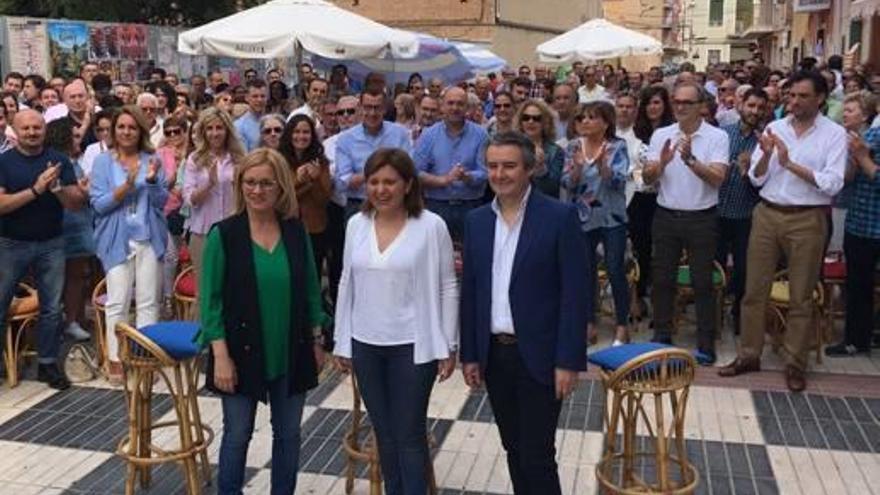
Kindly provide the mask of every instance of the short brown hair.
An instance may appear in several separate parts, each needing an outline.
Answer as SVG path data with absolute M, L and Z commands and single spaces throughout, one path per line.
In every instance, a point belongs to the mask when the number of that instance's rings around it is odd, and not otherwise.
M 279 191 L 279 195 L 275 203 L 274 208 L 282 218 L 289 219 L 298 215 L 298 204 L 294 188 L 294 182 L 287 161 L 279 152 L 268 148 L 257 148 L 243 158 L 236 168 L 234 183 L 234 192 L 236 213 L 243 213 L 246 209 L 246 203 L 243 190 L 243 181 L 244 175 L 249 169 L 266 165 L 270 166 L 273 170 Z
M 414 162 L 408 153 L 398 148 L 380 148 L 370 155 L 366 162 L 364 169 L 365 181 L 368 181 L 370 177 L 383 167 L 389 166 L 395 170 L 405 182 L 409 183 L 409 189 L 404 199 L 404 205 L 409 217 L 418 217 L 424 208 L 421 187 Z M 363 203 L 361 210 L 366 213 L 373 211 L 374 206 L 367 197 Z

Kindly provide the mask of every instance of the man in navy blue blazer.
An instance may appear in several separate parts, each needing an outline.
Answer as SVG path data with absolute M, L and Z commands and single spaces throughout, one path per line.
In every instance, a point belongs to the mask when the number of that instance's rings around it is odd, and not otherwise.
M 555 458 L 555 433 L 562 400 L 575 388 L 578 372 L 586 369 L 586 302 L 594 293 L 587 283 L 586 249 L 575 209 L 546 196 L 531 185 L 531 177 L 536 165 L 535 146 L 521 133 L 507 132 L 490 138 L 486 152 L 489 185 L 497 196 L 492 203 L 469 212 L 465 222 L 463 256 L 464 267 L 461 295 L 461 357 L 465 382 L 472 388 L 485 384 L 507 456 L 511 480 L 516 494 L 552 495 L 561 493 Z

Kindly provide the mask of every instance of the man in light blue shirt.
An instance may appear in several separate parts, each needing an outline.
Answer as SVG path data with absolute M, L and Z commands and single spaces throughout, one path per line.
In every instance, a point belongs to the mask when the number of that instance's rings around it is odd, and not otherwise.
M 381 92 L 364 92 L 360 97 L 363 122 L 340 134 L 336 146 L 335 160 L 336 164 L 336 187 L 346 192 L 348 198 L 346 212 L 349 217 L 358 211 L 365 197 L 364 180 L 364 166 L 369 156 L 379 148 L 400 148 L 412 155 L 412 144 L 409 130 L 398 124 L 384 121 L 385 105 L 385 95 Z
M 443 96 L 444 119 L 423 131 L 417 143 L 414 159 L 424 186 L 427 208 L 444 218 L 453 240 L 461 242 L 464 218 L 468 211 L 481 204 L 487 181 L 487 174 L 485 162 L 485 144 L 488 140 L 488 134 L 483 128 L 465 118 L 467 93 L 459 87 L 449 87 Z
M 237 119 L 234 124 L 239 137 L 247 152 L 249 152 L 258 147 L 260 142 L 260 126 L 259 121 L 265 112 L 267 101 L 267 86 L 264 80 L 254 79 L 247 83 L 248 92 L 246 97 L 246 101 L 249 107 L 248 112 Z

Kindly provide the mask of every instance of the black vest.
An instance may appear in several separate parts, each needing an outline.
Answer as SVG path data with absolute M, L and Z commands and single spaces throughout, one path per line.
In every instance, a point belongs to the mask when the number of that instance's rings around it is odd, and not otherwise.
M 262 330 L 252 244 L 247 213 L 240 213 L 215 224 L 221 237 L 225 255 L 225 278 L 223 288 L 223 320 L 229 353 L 235 365 L 238 378 L 236 393 L 248 396 L 256 400 L 266 402 L 268 389 L 265 375 Z M 291 312 L 288 365 L 289 395 L 302 393 L 317 386 L 317 371 L 313 348 L 313 339 L 308 325 L 306 295 L 306 269 L 305 230 L 298 219 L 280 220 L 281 238 L 288 258 L 292 298 L 289 305 L 278 310 Z M 213 355 L 210 354 L 206 376 L 206 388 L 222 394 L 213 384 Z

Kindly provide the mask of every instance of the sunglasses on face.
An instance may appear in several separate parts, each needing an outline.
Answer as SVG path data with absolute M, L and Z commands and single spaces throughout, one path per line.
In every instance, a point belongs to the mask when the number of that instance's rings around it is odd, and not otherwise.
M 169 128 L 164 130 L 164 135 L 167 137 L 177 136 L 182 134 L 182 129 L 178 128 Z
M 540 123 L 542 119 L 542 115 L 527 114 L 523 114 L 521 117 L 521 122 L 525 123 L 529 122 L 533 122 Z
M 278 135 L 282 134 L 283 130 L 283 128 L 279 127 L 269 127 L 262 129 L 261 133 L 265 135 L 274 134 L 278 134 Z
M 513 104 L 509 103 L 497 103 L 493 106 L 495 106 L 495 108 L 511 108 Z
M 348 109 L 340 109 L 336 110 L 335 114 L 338 116 L 351 116 L 355 114 L 357 110 L 356 108 L 350 108 Z

